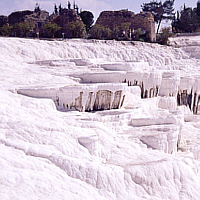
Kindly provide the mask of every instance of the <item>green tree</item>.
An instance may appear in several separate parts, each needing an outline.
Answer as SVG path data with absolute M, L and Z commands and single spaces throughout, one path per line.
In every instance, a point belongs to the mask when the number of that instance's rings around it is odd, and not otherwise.
M 71 4 L 69 0 L 68 3 L 68 9 L 71 10 Z
M 59 30 L 62 28 L 55 23 L 46 23 L 43 28 L 44 28 L 45 32 L 47 33 L 48 37 L 53 37 L 54 38 L 55 37 L 55 33 L 59 31 Z
M 10 35 L 13 36 L 23 37 L 27 37 L 29 32 L 32 30 L 33 30 L 34 25 L 32 23 L 26 22 L 20 22 L 22 23 L 17 23 L 12 26 L 10 26 Z
M 78 5 L 76 5 L 75 10 L 78 15 L 79 13 L 79 9 Z
M 80 38 L 85 37 L 86 33 L 85 31 L 85 27 L 83 23 L 79 21 L 77 22 L 69 22 L 67 25 L 67 30 L 68 30 L 70 34 L 69 36 L 73 38 Z
M 59 10 L 59 14 L 61 14 L 63 7 L 62 9 L 61 3 L 58 8 Z
M 34 25 L 31 23 L 25 22 L 21 22 L 23 23 L 19 23 L 18 26 L 21 31 L 21 33 L 23 37 L 27 37 L 29 32 L 33 29 Z
M 20 29 L 18 23 L 15 24 L 11 26 L 10 27 L 10 36 L 15 36 L 16 38 L 16 36 L 20 37 L 21 36 Z
M 181 12 L 180 22 L 179 25 L 179 29 L 184 31 L 185 32 L 193 32 L 192 28 L 193 22 L 193 16 L 192 12 L 193 12 L 191 7 L 186 8 L 185 6 L 185 9 L 182 11 Z
M 196 12 L 199 17 L 200 15 L 200 1 L 198 1 L 197 4 L 197 8 Z
M 200 16 L 198 16 L 197 12 L 197 8 L 191 9 L 193 8 L 184 6 L 184 8 L 180 13 L 180 18 L 177 14 L 177 17 L 173 20 L 172 24 L 173 30 L 174 28 L 176 32 L 194 32 L 200 28 Z
M 102 32 L 102 39 L 112 39 L 112 32 L 110 28 L 108 27 L 103 27 Z
M 56 3 L 54 6 L 54 12 L 57 16 L 58 12 L 58 9 Z
M 176 0 L 166 0 L 163 4 L 160 0 L 160 2 L 156 1 L 158 0 L 154 1 L 154 0 L 149 3 L 143 3 L 143 5 L 141 5 L 142 9 L 144 12 L 148 11 L 152 13 L 154 17 L 155 22 L 158 23 L 157 32 L 158 34 L 160 26 L 162 20 L 170 20 L 174 19 L 174 14 L 175 16 L 174 9 L 174 1 Z
M 41 9 L 38 3 L 37 2 L 34 10 L 36 12 L 40 12 L 41 10 Z
M 104 27 L 100 25 L 96 24 L 89 30 L 90 37 L 93 39 L 102 39 Z
M 10 34 L 11 28 L 12 27 L 7 24 L 4 24 L 6 25 L 2 25 L 4 26 L 0 28 L 0 34 L 3 36 L 9 36 Z
M 94 20 L 94 16 L 92 12 L 88 11 L 84 11 L 80 13 L 80 16 L 84 24 L 85 24 L 87 33 L 88 33 L 89 29 L 90 29 L 92 24 L 93 24 Z
M 120 31 L 120 27 L 119 26 L 115 24 L 113 27 L 113 29 L 111 34 L 111 38 L 114 39 L 118 39 L 118 38 Z

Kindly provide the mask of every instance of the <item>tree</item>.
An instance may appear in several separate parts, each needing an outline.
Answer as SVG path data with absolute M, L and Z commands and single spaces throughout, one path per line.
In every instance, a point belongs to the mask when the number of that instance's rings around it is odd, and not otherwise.
M 59 13 L 60 15 L 62 11 L 62 7 L 60 3 L 59 8 Z
M 69 0 L 68 3 L 68 9 L 71 10 L 71 4 Z
M 112 32 L 110 28 L 108 27 L 104 27 L 102 30 L 102 38 L 105 39 L 112 39 Z
M 175 15 L 174 10 L 174 4 L 175 0 L 166 0 L 163 4 L 163 19 L 167 20 L 171 20 L 173 19 Z
M 177 19 L 176 17 L 172 22 L 172 25 L 173 29 L 177 32 L 194 32 L 200 28 L 200 16 L 198 16 L 197 8 L 191 9 L 193 8 L 189 7 L 184 6 L 184 9 L 180 11 L 180 16 L 177 15 Z
M 191 7 L 186 8 L 186 6 L 183 11 L 181 11 L 180 23 L 179 24 L 178 28 L 184 32 L 193 32 L 192 28 L 193 24 L 192 26 L 193 22 L 193 16 L 192 12 L 193 12 Z
M 79 9 L 78 5 L 76 5 L 75 10 L 78 15 L 79 13 Z
M 166 0 L 163 4 L 161 1 L 159 2 L 153 0 L 149 3 L 143 3 L 143 5 L 141 5 L 143 11 L 146 12 L 148 12 L 147 11 L 152 13 L 154 17 L 155 22 L 158 23 L 157 32 L 158 34 L 160 26 L 162 20 L 171 20 L 173 19 L 175 14 L 174 11 L 174 1 L 176 0 Z
M 119 36 L 114 34 L 117 33 L 115 34 L 118 34 L 118 32 L 116 33 L 116 32 L 114 33 L 113 30 L 112 31 L 109 27 L 105 27 L 102 25 L 96 24 L 89 30 L 90 38 L 95 39 L 115 39 Z M 119 32 L 119 29 L 118 30 Z
M 87 33 L 88 33 L 89 29 L 90 29 L 92 24 L 93 24 L 94 20 L 94 16 L 92 12 L 88 11 L 84 11 L 80 13 L 80 16 L 84 24 L 85 24 Z
M 196 12 L 199 17 L 200 15 L 200 1 L 198 1 L 197 4 L 197 8 Z
M 114 39 L 118 39 L 118 38 L 120 31 L 120 27 L 119 26 L 115 24 L 113 27 L 111 38 Z
M 40 12 L 41 10 L 41 9 L 38 3 L 37 2 L 34 10 L 36 12 Z
M 10 35 L 13 36 L 23 37 L 27 37 L 29 32 L 33 29 L 34 25 L 32 23 L 26 22 L 20 22 L 22 23 L 17 23 L 12 26 L 10 26 Z
M 15 24 L 10 27 L 10 36 L 15 36 L 13 37 L 20 36 L 21 36 L 20 31 L 20 29 L 18 23 Z
M 81 38 L 85 36 L 85 27 L 83 23 L 79 21 L 75 22 L 69 22 L 67 25 L 67 29 L 70 33 L 70 37 L 77 38 Z
M 54 8 L 54 12 L 57 16 L 58 12 L 58 9 L 55 3 Z
M 48 36 L 49 37 L 53 37 L 54 38 L 56 32 L 60 30 L 62 28 L 55 23 L 46 23 L 43 28 L 44 28 L 44 29 L 46 32 Z
M 18 25 L 21 31 L 23 37 L 27 37 L 29 32 L 33 29 L 34 25 L 31 23 L 25 22 L 21 22 L 23 23 L 19 23 Z
M 181 20 L 180 19 L 180 15 L 178 10 L 177 12 L 177 21 Z
M 90 37 L 93 39 L 102 39 L 103 32 L 104 28 L 102 25 L 95 24 L 89 31 Z
M 0 28 L 0 34 L 3 36 L 9 36 L 10 34 L 11 28 L 8 24 L 4 24 L 6 25 L 2 25 L 4 26 Z

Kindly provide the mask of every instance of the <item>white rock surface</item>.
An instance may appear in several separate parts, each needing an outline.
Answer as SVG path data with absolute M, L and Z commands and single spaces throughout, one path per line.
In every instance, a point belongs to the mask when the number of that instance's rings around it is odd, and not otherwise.
M 175 102 L 176 97 L 169 97 L 172 91 L 177 91 L 176 87 L 179 79 L 178 91 L 182 91 L 188 83 L 188 88 L 192 88 L 199 80 L 182 82 L 187 75 L 198 77 L 199 56 L 190 51 L 194 49 L 185 46 L 177 48 L 137 42 L 132 43 L 112 41 L 82 40 L 48 41 L 13 38 L 0 38 L 0 161 L 0 200 L 27 199 L 60 200 L 69 199 L 102 199 L 113 200 L 130 199 L 139 200 L 144 199 L 163 200 L 195 200 L 200 199 L 200 165 L 199 161 L 200 143 L 200 132 L 199 115 L 193 115 L 187 106 L 176 107 Z M 144 83 L 145 91 L 162 84 L 166 97 L 160 97 L 140 99 L 141 86 L 126 86 L 124 90 L 126 97 L 121 109 L 108 110 L 99 112 L 80 112 L 76 111 L 60 112 L 51 97 L 58 88 L 69 87 L 87 88 L 87 86 L 81 86 L 81 74 L 91 75 L 110 83 L 113 88 L 115 80 L 120 85 L 126 75 L 132 79 L 126 79 L 133 83 L 136 78 Z M 114 71 L 105 70 L 102 66 L 106 63 L 112 66 L 116 62 L 122 63 L 116 70 L 121 70 L 125 63 L 147 63 L 136 66 L 136 70 Z M 30 96 L 34 96 L 33 91 L 37 89 L 44 92 L 37 98 L 28 97 L 16 92 L 23 89 L 32 91 Z M 166 79 L 167 85 L 161 83 L 166 77 L 162 70 L 170 72 L 173 76 L 171 83 Z M 191 47 L 198 38 L 189 38 L 186 45 Z M 178 38 L 178 44 L 186 43 L 186 39 Z M 46 88 L 52 88 L 46 94 Z M 178 70 L 181 76 L 176 76 Z M 199 45 L 198 40 L 194 45 Z

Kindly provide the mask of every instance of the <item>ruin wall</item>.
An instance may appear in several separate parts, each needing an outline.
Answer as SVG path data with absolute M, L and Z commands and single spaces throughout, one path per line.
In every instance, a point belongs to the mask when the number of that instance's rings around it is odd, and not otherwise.
M 109 27 L 112 31 L 115 25 L 119 26 L 123 23 L 131 22 L 131 29 L 137 30 L 139 28 L 145 29 L 151 41 L 153 41 L 156 39 L 155 28 L 155 23 L 153 15 L 149 12 L 142 12 L 138 14 L 135 14 L 134 12 L 126 10 L 122 10 L 118 11 L 102 11 L 96 22 L 96 24 L 106 26 L 104 27 Z

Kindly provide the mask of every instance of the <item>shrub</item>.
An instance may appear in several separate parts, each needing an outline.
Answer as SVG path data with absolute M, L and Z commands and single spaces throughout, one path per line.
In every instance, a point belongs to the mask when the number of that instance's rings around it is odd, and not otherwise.
M 172 36 L 171 28 L 169 27 L 164 27 L 166 28 L 162 28 L 162 32 L 158 35 L 157 42 L 163 45 L 167 45 L 168 43 L 168 38 Z

